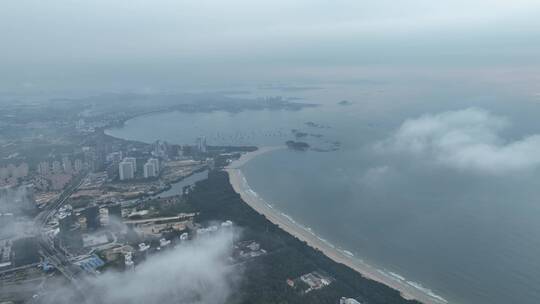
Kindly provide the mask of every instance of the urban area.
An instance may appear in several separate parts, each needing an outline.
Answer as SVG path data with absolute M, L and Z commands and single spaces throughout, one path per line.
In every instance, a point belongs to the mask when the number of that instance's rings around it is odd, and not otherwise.
M 0 303 L 61 303 L 65 302 L 108 303 L 100 295 L 99 279 L 107 273 L 128 273 L 137 277 L 137 269 L 159 255 L 216 234 L 227 235 L 227 255 L 221 258 L 232 269 L 240 269 L 240 279 L 234 279 L 235 288 L 228 297 L 228 303 L 296 303 L 387 303 L 386 298 L 398 303 L 405 300 L 382 284 L 366 279 L 343 265 L 333 262 L 321 253 L 288 234 L 249 207 L 231 187 L 227 175 L 222 169 L 246 152 L 258 149 L 250 146 L 210 146 L 202 135 L 190 144 L 178 145 L 159 140 L 151 144 L 114 138 L 105 133 L 106 128 L 121 124 L 127 119 L 146 113 L 148 109 L 137 109 L 132 112 L 104 111 L 91 115 L 65 101 L 54 101 L 54 105 L 39 106 L 31 105 L 7 107 L 2 117 L 0 176 Z M 52 113 L 45 119 L 38 115 L 45 108 L 49 111 L 62 110 Z M 198 303 L 199 294 L 189 295 L 187 303 Z M 275 101 L 264 100 L 261 107 L 276 107 Z M 200 111 L 217 108 L 204 103 Z M 58 291 L 67 289 L 70 293 L 58 295 Z M 193 106 L 188 105 L 181 109 L 193 111 Z M 228 110 L 238 110 L 234 104 Z M 82 107 L 90 107 L 81 102 Z

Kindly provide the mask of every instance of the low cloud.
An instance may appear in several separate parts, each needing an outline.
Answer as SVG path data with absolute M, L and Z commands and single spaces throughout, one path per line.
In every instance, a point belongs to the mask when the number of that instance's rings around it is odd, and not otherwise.
M 381 153 L 403 153 L 417 157 L 423 161 L 428 161 L 459 170 L 472 170 L 484 173 L 501 173 L 536 168 L 540 163 L 540 134 L 535 134 L 513 141 L 509 141 L 500 136 L 500 132 L 509 126 L 510 122 L 507 118 L 495 115 L 483 109 L 477 108 L 469 108 L 464 110 L 443 112 L 444 113 L 424 115 L 418 118 L 405 121 L 401 126 L 391 137 L 384 141 L 376 144 L 376 150 Z
M 239 277 L 238 269 L 228 263 L 228 259 L 232 246 L 232 232 L 219 232 L 213 235 L 192 241 L 156 255 L 149 256 L 148 260 L 137 266 L 134 271 L 116 272 L 107 272 L 89 281 L 102 303 L 137 304 L 157 303 L 164 304 L 182 303 L 189 304 L 224 304 L 233 291 Z M 63 289 L 54 295 L 49 295 L 49 301 L 46 300 L 42 303 L 62 303 L 61 298 L 68 298 L 66 294 L 72 291 Z
M 370 186 L 372 187 L 378 185 L 380 181 L 384 179 L 389 173 L 391 169 L 389 168 L 391 167 L 384 165 L 386 166 L 380 166 L 371 168 L 366 171 L 362 176 L 360 180 L 360 183 L 366 186 Z
M 0 213 L 22 213 L 32 209 L 36 206 L 32 199 L 32 193 L 27 186 L 21 186 L 16 188 L 4 187 L 5 188 L 0 187 Z
M 22 236 L 32 231 L 31 225 L 26 221 L 19 221 L 17 218 L 21 215 L 34 210 L 35 208 L 35 204 L 32 198 L 32 192 L 25 186 L 21 186 L 15 188 L 3 187 L 5 188 L 0 187 L 0 239 L 18 236 Z

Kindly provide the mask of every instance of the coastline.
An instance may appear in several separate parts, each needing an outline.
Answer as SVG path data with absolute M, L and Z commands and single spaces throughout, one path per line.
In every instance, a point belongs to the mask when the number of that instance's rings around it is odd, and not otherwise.
M 352 253 L 336 247 L 327 241 L 319 237 L 308 228 L 302 226 L 297 223 L 289 216 L 279 211 L 266 202 L 255 192 L 250 187 L 241 169 L 246 163 L 258 156 L 269 152 L 287 148 L 284 146 L 270 146 L 268 147 L 261 147 L 256 151 L 243 154 L 239 159 L 234 161 L 230 164 L 225 169 L 229 176 L 229 180 L 233 188 L 249 206 L 288 233 L 302 241 L 306 242 L 309 246 L 320 251 L 335 262 L 343 264 L 356 271 L 365 277 L 383 284 L 400 292 L 402 296 L 406 299 L 416 300 L 426 304 L 444 304 L 448 303 L 445 299 L 432 293 L 430 290 L 423 287 L 417 283 L 409 281 L 397 274 L 383 271 L 372 266 L 355 257 Z

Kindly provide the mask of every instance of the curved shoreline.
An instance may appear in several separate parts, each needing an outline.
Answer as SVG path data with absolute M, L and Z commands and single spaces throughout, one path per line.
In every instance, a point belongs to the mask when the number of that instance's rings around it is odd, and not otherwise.
M 233 188 L 249 206 L 288 233 L 302 241 L 306 242 L 310 246 L 320 251 L 335 262 L 343 264 L 356 271 L 365 277 L 381 283 L 399 291 L 405 299 L 413 299 L 426 304 L 445 304 L 449 302 L 434 293 L 419 284 L 405 279 L 399 275 L 391 272 L 385 272 L 370 265 L 357 258 L 350 252 L 336 247 L 327 241 L 319 237 L 308 228 L 296 223 L 291 217 L 276 209 L 266 202 L 254 191 L 250 187 L 241 169 L 241 167 L 251 160 L 258 156 L 269 152 L 286 148 L 283 146 L 272 146 L 270 147 L 261 147 L 256 151 L 243 154 L 238 160 L 232 162 L 232 163 L 224 169 L 228 173 L 230 182 Z

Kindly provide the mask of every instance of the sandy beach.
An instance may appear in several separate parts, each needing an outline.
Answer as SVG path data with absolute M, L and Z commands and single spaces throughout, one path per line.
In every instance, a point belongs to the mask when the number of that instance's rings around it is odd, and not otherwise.
M 273 146 L 271 147 L 262 147 L 253 152 L 243 154 L 241 158 L 231 163 L 225 170 L 228 172 L 231 185 L 234 189 L 249 206 L 285 231 L 299 239 L 306 242 L 310 246 L 321 251 L 327 256 L 334 261 L 345 265 L 358 272 L 366 277 L 384 284 L 399 291 L 404 298 L 409 299 L 414 299 L 426 304 L 444 304 L 449 302 L 434 294 L 429 290 L 414 282 L 408 281 L 399 275 L 388 272 L 382 271 L 372 266 L 353 256 L 353 254 L 347 251 L 336 247 L 329 242 L 319 237 L 309 229 L 297 223 L 289 216 L 275 209 L 250 188 L 249 184 L 241 170 L 242 166 L 259 155 L 273 151 L 287 148 L 283 146 Z

